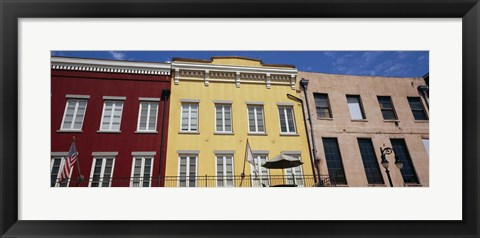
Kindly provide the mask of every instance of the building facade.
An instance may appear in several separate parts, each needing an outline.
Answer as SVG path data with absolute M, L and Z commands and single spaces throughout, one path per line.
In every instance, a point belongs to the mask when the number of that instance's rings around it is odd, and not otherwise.
M 167 155 L 165 186 L 174 187 L 250 187 L 273 186 L 281 184 L 294 184 L 298 186 L 313 186 L 312 168 L 303 116 L 301 101 L 294 98 L 298 96 L 297 68 L 289 65 L 273 65 L 265 64 L 258 60 L 239 57 L 214 57 L 209 60 L 198 60 L 174 58 L 172 62 L 172 89 L 170 119 L 170 128 L 168 134 L 169 143 Z M 286 154 L 300 159 L 305 164 L 291 169 L 265 169 L 259 165 L 280 154 Z M 247 139 L 252 151 L 257 171 L 251 163 L 245 162 Z
M 165 172 L 165 164 L 168 128 L 169 99 L 171 83 L 170 64 L 103 60 L 56 57 L 51 57 L 51 186 L 128 187 L 162 186 L 158 177 L 163 176 Z M 74 138 L 78 155 L 79 166 L 75 166 L 66 180 L 59 183 L 59 174 L 64 165 L 67 154 Z M 79 178 L 79 173 L 85 178 L 82 182 Z
M 305 72 L 299 72 L 298 78 L 308 80 L 308 86 L 302 88 L 302 99 L 305 99 L 305 91 L 309 102 L 310 115 L 306 114 L 306 118 L 310 117 L 312 121 L 316 153 L 321 173 L 330 177 L 337 186 L 350 186 L 354 187 L 369 186 L 390 186 L 389 179 L 381 162 L 382 155 L 381 148 L 393 148 L 392 154 L 384 153 L 389 165 L 388 169 L 394 186 L 429 186 L 429 126 L 428 99 L 421 90 L 426 84 L 424 78 L 397 78 L 339 75 Z M 396 155 L 403 166 L 400 170 L 394 165 Z M 310 137 L 313 131 L 309 129 Z

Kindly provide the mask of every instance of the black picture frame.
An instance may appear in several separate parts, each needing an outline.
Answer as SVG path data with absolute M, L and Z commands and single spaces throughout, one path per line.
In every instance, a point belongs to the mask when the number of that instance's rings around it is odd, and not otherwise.
M 0 132 L 0 237 L 151 237 L 155 236 L 164 237 L 259 237 L 263 236 L 282 237 L 298 237 L 302 236 L 321 237 L 479 237 L 479 208 L 478 203 L 479 187 L 479 126 L 479 83 L 480 3 L 476 0 L 368 0 L 364 1 L 340 0 L 299 0 L 295 1 L 267 0 L 223 0 L 145 0 L 141 1 L 129 0 L 118 1 L 62 0 L 0 0 L 1 29 Z M 386 18 L 462 18 L 462 54 L 463 66 L 462 93 L 463 125 L 462 132 L 463 139 L 462 152 L 458 151 L 463 163 L 462 187 L 463 209 L 463 221 L 34 221 L 18 220 L 18 190 L 17 185 L 18 131 L 18 18 L 55 18 L 93 17 L 98 18 L 164 17 L 275 17 L 324 17 L 347 18 L 357 17 Z M 381 200 L 378 209 L 382 209 Z

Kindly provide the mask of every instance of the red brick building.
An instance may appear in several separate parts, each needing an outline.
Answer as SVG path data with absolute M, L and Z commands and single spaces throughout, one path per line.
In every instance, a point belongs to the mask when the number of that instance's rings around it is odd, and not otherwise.
M 169 101 L 171 83 L 170 64 L 73 58 L 51 57 L 51 186 L 132 187 L 162 186 L 158 178 L 165 175 L 165 158 L 167 145 Z M 58 184 L 58 177 L 74 137 L 80 166 L 74 166 L 68 179 Z M 84 178 L 83 182 L 79 181 L 79 170 Z

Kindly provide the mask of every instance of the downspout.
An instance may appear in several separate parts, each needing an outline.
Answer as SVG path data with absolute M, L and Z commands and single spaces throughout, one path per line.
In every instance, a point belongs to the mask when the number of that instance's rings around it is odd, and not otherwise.
M 164 148 L 163 150 L 164 144 L 164 137 L 165 129 L 164 131 L 165 125 L 166 115 L 167 105 L 170 94 L 171 93 L 169 89 L 163 89 L 161 98 L 162 97 L 164 101 L 163 106 L 162 124 L 161 131 L 161 138 L 160 147 L 158 176 L 159 176 L 158 182 L 158 186 L 159 188 L 162 184 L 162 163 Z
M 319 180 L 317 180 L 315 165 L 315 161 L 312 153 L 312 149 L 310 143 L 310 139 L 308 135 L 308 129 L 306 120 L 302 120 L 304 121 L 304 124 L 307 135 L 306 134 L 309 151 L 312 167 L 313 175 L 315 184 L 317 184 Z M 297 97 L 290 94 L 287 94 L 287 96 L 295 99 L 301 102 L 302 106 L 302 112 L 304 116 L 305 114 L 304 105 L 303 100 Z M 319 175 L 318 178 L 320 177 Z
M 307 93 L 308 80 L 303 78 L 300 80 L 300 84 L 303 89 L 306 103 L 307 104 L 308 122 L 309 120 L 311 134 L 312 146 L 313 147 L 312 149 L 314 157 L 315 167 L 317 168 L 318 176 L 318 180 L 321 181 L 320 174 L 321 174 L 320 170 L 319 163 L 320 162 L 317 156 L 317 152 L 314 133 L 313 122 L 312 123 L 310 108 Z

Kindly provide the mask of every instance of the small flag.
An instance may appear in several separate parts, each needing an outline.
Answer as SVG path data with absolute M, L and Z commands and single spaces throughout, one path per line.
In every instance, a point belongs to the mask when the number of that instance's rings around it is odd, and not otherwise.
M 252 165 L 254 169 L 255 177 L 258 173 L 256 162 L 253 156 L 253 154 L 248 141 L 247 139 L 247 159 L 250 164 L 252 164 Z
M 70 149 L 67 155 L 67 157 L 64 163 L 64 166 L 60 175 L 59 182 L 61 182 L 66 178 L 68 178 L 74 165 L 77 160 L 77 154 L 78 154 L 76 150 L 75 141 L 73 141 L 71 145 Z

